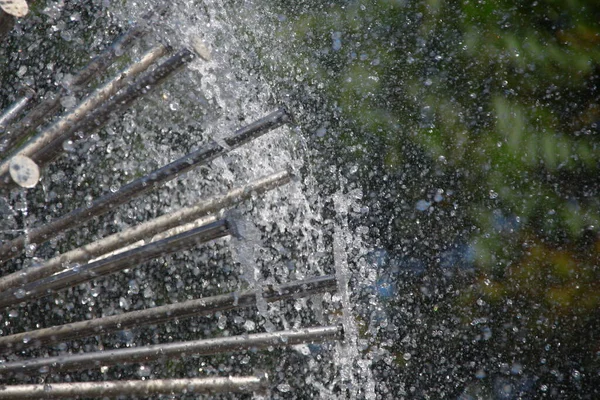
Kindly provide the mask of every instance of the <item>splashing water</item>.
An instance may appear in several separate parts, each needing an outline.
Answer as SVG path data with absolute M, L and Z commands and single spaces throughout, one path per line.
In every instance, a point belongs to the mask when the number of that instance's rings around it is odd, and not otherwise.
M 286 168 L 301 177 L 281 189 L 268 193 L 261 199 L 255 198 L 230 216 L 236 221 L 241 238 L 229 241 L 234 261 L 240 266 L 238 273 L 244 287 L 258 288 L 265 284 L 276 285 L 287 281 L 334 272 L 338 280 L 339 294 L 316 296 L 307 304 L 297 300 L 294 309 L 321 315 L 323 311 L 334 310 L 334 304 L 341 303 L 341 320 L 345 333 L 345 342 L 334 347 L 333 368 L 334 376 L 322 376 L 324 361 L 314 361 L 318 351 L 298 345 L 297 350 L 308 357 L 309 372 L 303 381 L 319 391 L 321 398 L 357 398 L 375 399 L 375 383 L 370 368 L 373 355 L 370 350 L 361 345 L 353 305 L 356 300 L 348 285 L 356 262 L 349 262 L 348 257 L 364 258 L 369 249 L 362 241 L 360 233 L 351 233 L 347 223 L 349 209 L 359 208 L 360 193 L 336 193 L 332 199 L 323 198 L 313 177 L 301 135 L 288 129 L 281 129 L 214 161 L 208 174 L 187 177 L 186 186 L 180 196 L 190 199 L 225 186 L 258 178 Z M 211 139 L 221 143 L 224 137 L 241 125 L 265 115 L 277 104 L 277 93 L 251 68 L 256 57 L 251 40 L 268 40 L 268 26 L 264 21 L 264 10 L 255 8 L 248 2 L 240 9 L 231 8 L 218 1 L 182 2 L 170 11 L 165 30 L 158 33 L 173 43 L 198 37 L 211 49 L 211 61 L 196 60 L 185 78 L 190 81 L 193 95 L 202 107 L 202 140 Z M 258 299 L 258 319 L 244 324 L 260 325 L 267 331 L 275 331 L 280 324 L 284 329 L 306 326 L 305 316 L 287 312 L 284 306 Z M 324 203 L 334 202 L 336 217 L 334 222 L 322 218 Z M 362 285 L 367 285 L 372 274 L 364 264 L 358 278 Z M 138 16 L 147 10 L 133 7 L 127 11 Z M 289 384 L 285 381 L 278 386 L 280 392 L 288 392 Z M 157 117 L 157 124 L 173 118 L 167 115 Z M 186 113 L 182 106 L 176 114 Z M 343 390 L 336 394 L 335 386 Z
M 356 294 L 348 286 L 353 278 L 367 285 L 371 275 L 368 266 L 353 261 L 363 258 L 369 250 L 360 232 L 350 232 L 347 215 L 360 204 L 360 193 L 339 191 L 331 199 L 322 194 L 314 177 L 302 133 L 291 128 L 280 128 L 259 139 L 214 160 L 209 167 L 192 171 L 119 211 L 103 226 L 96 227 L 100 232 L 126 227 L 149 217 L 160 215 L 243 183 L 286 169 L 294 173 L 295 179 L 284 187 L 246 201 L 227 215 L 236 222 L 241 237 L 209 244 L 200 251 L 186 252 L 145 267 L 125 272 L 126 278 L 84 284 L 73 292 L 83 293 L 78 304 L 73 304 L 67 295 L 57 295 L 55 314 L 62 315 L 64 308 L 83 313 L 97 307 L 106 315 L 198 295 L 274 285 L 314 276 L 334 273 L 339 281 L 339 293 L 294 300 L 290 304 L 268 303 L 260 296 L 257 300 L 258 312 L 243 311 L 213 317 L 214 329 L 206 322 L 193 322 L 187 327 L 189 338 L 242 331 L 292 329 L 307 326 L 314 322 L 322 324 L 342 323 L 346 337 L 343 343 L 334 346 L 320 345 L 297 346 L 275 366 L 274 390 L 283 393 L 305 390 L 322 398 L 375 398 L 375 383 L 370 370 L 372 354 L 359 335 L 356 319 Z M 198 58 L 105 129 L 102 151 L 92 151 L 99 140 L 94 136 L 84 148 L 75 144 L 67 157 L 78 162 L 75 180 L 69 183 L 79 190 L 91 176 L 100 181 L 94 190 L 106 191 L 182 156 L 209 141 L 220 143 L 238 128 L 264 116 L 279 106 L 279 96 L 255 70 L 257 41 L 268 40 L 269 30 L 263 11 L 246 1 L 240 9 L 216 0 L 175 2 L 164 17 L 152 19 L 147 27 L 153 32 L 127 54 L 133 60 L 158 39 L 177 48 L 199 41 L 210 50 L 211 57 Z M 222 373 L 236 374 L 246 366 L 260 365 L 261 359 L 249 360 L 254 354 L 244 354 L 227 362 L 212 363 L 194 360 L 187 364 L 189 374 Z M 120 20 L 142 22 L 149 9 L 161 9 L 162 2 L 126 2 L 121 10 L 113 10 Z M 127 346 L 149 339 L 132 330 L 121 334 L 114 343 Z M 179 326 L 156 329 L 149 340 L 172 339 Z M 61 164 L 49 167 L 52 183 L 65 182 Z M 327 203 L 334 203 L 335 219 L 324 218 Z M 142 367 L 144 377 L 160 376 L 161 370 Z M 106 169 L 111 168 L 100 178 L 93 171 Z M 133 374 L 141 375 L 139 367 Z
M 376 399 L 375 382 L 372 375 L 368 358 L 361 359 L 358 330 L 355 319 L 353 301 L 349 286 L 352 272 L 349 267 L 348 254 L 352 254 L 352 249 L 363 248 L 360 237 L 351 233 L 348 226 L 348 208 L 353 206 L 355 202 L 351 195 L 338 192 L 333 199 L 337 218 L 334 230 L 333 247 L 335 266 L 341 300 L 343 306 L 342 313 L 342 321 L 345 333 L 345 345 L 339 345 L 337 351 L 337 357 L 341 366 L 341 379 L 347 386 L 349 397 L 353 399 L 357 398 Z

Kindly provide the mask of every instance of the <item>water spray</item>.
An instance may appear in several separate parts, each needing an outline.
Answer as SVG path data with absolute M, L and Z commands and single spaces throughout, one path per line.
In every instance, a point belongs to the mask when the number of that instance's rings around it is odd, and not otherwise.
M 53 94 L 41 98 L 31 89 L 0 114 L 0 192 L 23 191 L 35 186 L 49 165 L 66 150 L 62 144 L 84 131 L 88 135 L 100 128 L 194 59 L 211 60 L 210 51 L 198 37 L 192 38 L 190 46 L 178 49 L 159 43 L 90 94 L 83 94 L 90 80 L 100 78 L 119 57 L 120 51 L 147 33 L 142 26 L 134 26 Z M 82 370 L 143 362 L 160 362 L 170 359 L 336 341 L 343 339 L 343 328 L 337 325 L 304 327 L 260 333 L 62 355 L 54 357 L 18 358 L 18 352 L 29 349 L 42 349 L 81 338 L 113 334 L 122 330 L 257 306 L 259 302 L 275 302 L 337 291 L 337 279 L 330 275 L 322 275 L 276 285 L 266 285 L 244 291 L 194 299 L 125 313 L 46 327 L 0 337 L 0 353 L 8 358 L 0 364 L 0 381 L 11 382 L 16 375 Z M 219 212 L 289 183 L 292 177 L 291 171 L 283 170 L 234 188 L 223 194 L 150 220 L 0 277 L 0 308 L 10 308 L 26 302 L 33 302 L 73 287 L 175 252 L 192 251 L 208 242 L 236 235 L 235 225 L 231 220 L 217 216 Z M 293 121 L 287 108 L 280 108 L 216 142 L 212 141 L 182 157 L 51 221 L 31 228 L 21 235 L 0 244 L 0 263 L 9 264 L 27 248 L 35 250 L 46 241 L 60 239 L 66 231 L 80 228 L 87 222 L 131 201 L 184 174 Z M 74 382 L 39 385 L 3 385 L 0 389 L 0 398 L 55 398 L 97 396 L 144 396 L 161 394 L 262 392 L 268 387 L 268 375 L 260 371 L 253 376 L 94 382 Z M 47 127 L 38 128 L 57 113 L 66 96 L 83 98 Z

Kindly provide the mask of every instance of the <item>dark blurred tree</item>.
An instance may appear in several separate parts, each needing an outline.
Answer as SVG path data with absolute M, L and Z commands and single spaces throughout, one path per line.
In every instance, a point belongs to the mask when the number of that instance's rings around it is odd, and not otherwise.
M 307 131 L 313 133 L 310 144 L 326 161 L 316 171 L 325 190 L 338 191 L 325 164 L 334 163 L 349 184 L 362 187 L 368 216 L 353 222 L 370 227 L 373 243 L 400 257 L 422 259 L 428 267 L 424 275 L 414 279 L 399 278 L 398 296 L 390 300 L 389 311 L 403 326 L 396 335 L 401 382 L 419 393 L 443 397 L 451 393 L 477 394 L 478 378 L 494 393 L 499 393 L 495 385 L 509 377 L 514 396 L 519 390 L 527 396 L 598 397 L 600 305 L 599 167 L 600 143 L 600 4 L 590 1 L 416 1 L 276 2 L 274 9 L 278 48 L 290 62 L 265 55 L 263 65 L 275 83 L 289 91 Z M 403 360 L 403 339 L 416 341 L 411 361 Z M 456 272 L 459 265 L 473 263 L 475 273 Z

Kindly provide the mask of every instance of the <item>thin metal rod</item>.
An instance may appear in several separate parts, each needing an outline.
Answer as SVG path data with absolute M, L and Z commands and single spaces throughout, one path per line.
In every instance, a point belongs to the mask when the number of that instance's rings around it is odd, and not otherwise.
M 287 123 L 292 122 L 293 119 L 290 113 L 286 108 L 282 107 L 268 115 L 236 131 L 234 135 L 224 138 L 224 141 L 230 150 L 237 148 L 250 141 L 255 139 L 263 134 Z M 222 153 L 226 153 L 228 149 L 222 149 Z
M 18 271 L 0 278 L 0 293 L 38 279 L 44 278 L 62 270 L 66 267 L 75 263 L 84 263 L 94 258 L 113 251 L 133 243 L 150 238 L 154 235 L 161 232 L 191 221 L 235 204 L 251 197 L 253 193 L 259 195 L 267 191 L 288 183 L 290 179 L 289 171 L 281 171 L 232 190 L 221 196 L 201 201 L 192 206 L 181 209 L 136 226 L 65 253 L 51 259 L 38 266 Z
M 32 158 L 42 168 L 63 153 L 63 142 L 71 137 L 73 133 L 82 132 L 89 134 L 105 125 L 116 112 L 124 112 L 139 97 L 149 92 L 150 89 L 158 86 L 171 75 L 195 58 L 194 54 L 188 49 L 183 49 L 165 61 L 156 68 L 138 79 L 127 88 L 110 99 L 105 103 L 83 118 L 77 125 L 73 127 L 72 132 L 68 132 L 58 137 L 46 146 L 35 153 Z
M 101 255 L 88 261 L 93 262 L 110 257 L 117 254 L 130 250 L 171 237 L 191 230 L 203 226 L 219 221 L 218 217 L 214 215 L 210 215 L 208 216 L 202 217 L 192 222 L 181 225 L 175 227 L 159 233 L 147 240 L 141 240 L 126 246 L 120 247 L 113 251 Z M 236 226 L 230 223 L 228 227 L 230 234 L 238 235 Z
M 116 40 L 105 50 L 97 56 L 82 70 L 68 82 L 68 87 L 71 91 L 76 88 L 81 87 L 89 83 L 92 79 L 105 71 L 115 60 L 121 54 L 123 50 L 146 33 L 146 29 L 139 25 L 135 25 Z
M 0 388 L 0 399 L 18 400 L 23 399 L 54 399 L 92 397 L 123 397 L 152 396 L 160 394 L 175 395 L 210 393 L 244 393 L 265 390 L 268 382 L 266 374 L 262 376 L 222 377 L 205 378 L 173 379 L 114 381 L 92 382 L 55 383 L 49 384 L 14 385 L 5 385 Z
M 14 153 L 15 148 L 19 143 L 24 142 L 27 137 L 50 115 L 58 111 L 60 107 L 61 94 L 48 93 L 42 102 L 36 106 L 22 119 L 16 124 L 7 129 L 0 143 L 0 152 L 3 156 L 2 159 L 6 159 L 6 155 Z
M 230 234 L 229 225 L 226 220 L 222 220 L 152 243 L 103 259 L 64 271 L 58 274 L 32 282 L 15 291 L 7 291 L 0 294 L 0 308 L 8 307 L 21 302 L 36 300 L 63 289 L 103 276 L 109 275 L 134 266 L 154 258 L 190 248 L 199 244 L 225 236 Z
M 119 52 L 145 33 L 144 29 L 139 26 L 134 26 L 104 51 L 90 62 L 87 66 L 73 77 L 71 81 L 66 83 L 64 88 L 58 94 L 50 94 L 39 104 L 35 107 L 17 124 L 8 130 L 6 136 L 2 138 L 0 145 L 0 153 L 8 153 L 16 145 L 23 140 L 46 119 L 48 115 L 57 111 L 60 106 L 60 100 L 70 92 L 74 90 L 79 90 L 93 78 L 103 73 L 114 61 L 118 56 Z
M 184 318 L 197 317 L 214 314 L 218 311 L 230 311 L 255 305 L 257 297 L 261 297 L 270 303 L 277 301 L 310 296 L 317 293 L 332 292 L 337 291 L 337 282 L 334 275 L 325 275 L 314 278 L 282 284 L 275 287 L 271 285 L 263 287 L 262 290 L 250 290 L 239 293 L 231 293 L 197 299 L 115 315 L 46 328 L 0 337 L 0 353 L 20 351 L 25 348 L 52 345 L 83 337 L 102 335 L 126 329 L 162 323 L 176 319 L 180 320 Z
M 24 110 L 30 100 L 35 96 L 35 92 L 31 89 L 27 87 L 25 95 L 16 101 L 1 114 L 0 115 L 0 133 L 2 133 L 5 129 L 11 122 L 13 120 L 18 117 L 20 113 Z M 4 137 L 0 137 L 0 140 L 4 141 Z
M 40 370 L 50 372 L 90 369 L 105 366 L 110 366 L 153 361 L 163 361 L 193 355 L 204 356 L 250 349 L 262 349 L 274 346 L 289 346 L 304 343 L 317 343 L 343 339 L 343 330 L 341 326 L 326 326 L 322 327 L 301 328 L 296 330 L 292 330 L 217 338 L 161 344 L 95 352 L 74 354 L 0 363 L 0 374 L 15 373 L 31 373 L 39 374 Z
M 33 244 L 38 244 L 65 231 L 83 223 L 151 190 L 156 186 L 171 180 L 195 167 L 205 164 L 235 148 L 272 130 L 286 123 L 289 119 L 286 109 L 280 109 L 257 121 L 236 131 L 233 136 L 224 139 L 230 149 L 226 149 L 215 142 L 210 142 L 199 149 L 151 173 L 124 186 L 119 190 L 113 193 L 109 193 L 92 202 L 90 206 L 80 207 L 61 217 L 44 225 L 30 230 L 26 236 L 21 236 L 0 246 L 0 260 L 5 261 L 22 250 L 26 242 Z
M 257 297 L 261 297 L 268 302 L 274 302 L 294 298 L 306 297 L 317 293 L 332 292 L 337 290 L 337 283 L 334 276 L 329 275 L 298 281 L 292 282 L 276 286 L 269 285 L 259 290 L 252 290 L 239 293 L 232 293 L 186 301 L 107 317 L 99 318 L 46 328 L 0 337 L 0 353 L 20 351 L 25 348 L 53 345 L 79 338 L 111 333 L 116 331 L 166 322 L 171 320 L 210 315 L 218 311 L 228 311 L 252 306 L 256 304 Z
M 47 145 L 57 140 L 61 140 L 61 145 L 65 138 L 74 134 L 79 123 L 92 111 L 132 81 L 137 76 L 146 70 L 160 58 L 166 54 L 168 50 L 166 46 L 158 45 L 145 53 L 139 61 L 131 65 L 124 70 L 120 72 L 111 80 L 95 91 L 90 95 L 74 109 L 61 118 L 45 130 L 25 144 L 16 154 L 29 157 L 37 161 L 34 156 Z M 10 183 L 10 177 L 6 176 L 9 168 L 10 159 L 3 162 L 0 166 L 0 176 L 2 176 L 0 183 Z

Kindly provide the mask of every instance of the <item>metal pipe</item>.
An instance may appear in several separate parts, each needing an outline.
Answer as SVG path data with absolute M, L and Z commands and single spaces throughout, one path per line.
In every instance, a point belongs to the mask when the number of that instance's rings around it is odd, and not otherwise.
M 141 77 L 124 90 L 113 97 L 83 118 L 70 132 L 66 132 L 35 153 L 32 157 L 42 168 L 48 164 L 63 152 L 63 142 L 68 139 L 76 132 L 85 132 L 89 134 L 107 123 L 112 116 L 117 112 L 121 112 L 125 110 L 139 97 L 147 93 L 149 89 L 158 86 L 172 74 L 178 70 L 183 66 L 195 58 L 194 54 L 188 49 L 183 49 L 162 63 L 157 68 Z
M 192 206 L 162 216 L 115 234 L 57 256 L 37 266 L 18 271 L 0 278 L 0 293 L 7 290 L 53 274 L 62 270 L 67 266 L 76 263 L 83 263 L 101 255 L 106 254 L 135 242 L 149 238 L 158 233 L 191 221 L 242 201 L 251 197 L 252 193 L 260 194 L 289 182 L 290 176 L 289 171 L 281 171 L 232 190 L 222 196 L 201 201 Z
M 40 370 L 51 372 L 91 369 L 103 366 L 110 366 L 144 362 L 158 361 L 163 362 L 168 359 L 174 359 L 192 355 L 203 356 L 250 349 L 262 349 L 275 346 L 289 346 L 298 344 L 324 342 L 343 339 L 343 330 L 341 326 L 325 326 L 283 331 L 226 337 L 170 343 L 85 353 L 72 354 L 0 363 L 0 374 L 17 373 L 32 373 L 39 374 Z
M 89 83 L 92 79 L 105 71 L 115 60 L 123 50 L 146 33 L 146 29 L 139 25 L 135 25 L 116 40 L 109 47 L 96 57 L 82 70 L 74 76 L 68 84 L 67 88 L 70 90 L 75 90 Z
M 274 302 L 294 298 L 306 297 L 317 293 L 332 292 L 337 289 L 337 283 L 334 276 L 328 275 L 284 284 L 276 286 L 269 285 L 259 290 L 251 290 L 238 293 L 232 293 L 203 298 L 105 317 L 88 320 L 0 337 L 0 353 L 15 352 L 26 348 L 53 345 L 78 338 L 110 333 L 131 328 L 163 323 L 171 320 L 210 315 L 220 311 L 228 311 L 256 305 L 257 297 L 261 297 L 268 302 Z
M 25 91 L 25 95 L 16 101 L 9 107 L 0 115 L 0 133 L 4 132 L 5 128 L 9 125 L 11 121 L 18 117 L 20 113 L 24 110 L 30 100 L 35 96 L 35 92 L 32 89 L 28 88 Z M 1 137 L 0 140 L 4 143 L 4 137 Z M 0 148 L 4 147 L 3 144 L 0 144 Z
M 60 107 L 61 94 L 48 93 L 42 102 L 36 106 L 22 119 L 16 124 L 7 129 L 0 145 L 0 153 L 7 155 L 14 152 L 14 147 L 25 140 L 48 116 L 58 111 Z M 6 156 L 1 157 L 6 160 Z
M 100 277 L 118 272 L 154 258 L 190 248 L 198 244 L 219 238 L 230 234 L 229 225 L 225 219 L 137 248 L 117 254 L 111 257 L 70 269 L 55 275 L 32 282 L 14 291 L 10 290 L 0 294 L 0 308 L 14 305 L 22 302 L 36 300 L 55 292 Z
M 0 389 L 0 399 L 18 400 L 23 399 L 55 399 L 91 397 L 123 397 L 152 396 L 160 394 L 173 395 L 181 395 L 195 393 L 244 393 L 265 390 L 268 382 L 267 374 L 260 376 L 222 377 L 180 379 L 167 379 L 90 382 L 55 383 L 47 384 L 13 385 L 3 385 Z
M 79 90 L 93 78 L 103 73 L 114 61 L 118 57 L 119 49 L 123 49 L 145 33 L 143 28 L 139 26 L 135 26 L 123 35 L 104 51 L 90 62 L 87 66 L 73 77 L 71 81 L 66 83 L 65 87 L 57 94 L 50 94 L 40 103 L 35 107 L 17 124 L 8 130 L 0 145 L 0 153 L 8 154 L 14 146 L 23 140 L 46 119 L 48 115 L 57 111 L 60 107 L 60 99 L 72 90 Z
M 76 131 L 78 124 L 92 111 L 132 81 L 137 76 L 147 69 L 157 60 L 167 53 L 168 50 L 166 46 L 158 45 L 147 52 L 142 56 L 141 60 L 131 65 L 119 73 L 111 80 L 95 91 L 90 95 L 74 109 L 62 117 L 48 128 L 32 139 L 16 152 L 16 155 L 28 156 L 37 162 L 35 155 L 47 145 L 59 139 L 61 146 L 65 138 L 73 135 Z M 6 159 L 0 166 L 0 176 L 2 176 L 0 183 L 7 184 L 11 182 L 8 173 L 10 159 Z
M 192 222 L 183 224 L 156 234 L 147 240 L 140 240 L 125 246 L 121 246 L 114 250 L 100 255 L 88 261 L 89 263 L 104 259 L 123 252 L 130 250 L 174 236 L 203 226 L 217 222 L 220 219 L 215 215 L 210 215 L 199 218 Z M 230 234 L 238 236 L 236 225 L 235 226 L 229 221 L 228 228 Z
M 26 236 L 21 236 L 0 246 L 0 260 L 4 261 L 23 249 L 26 241 L 31 244 L 39 244 L 63 231 L 70 229 L 133 199 L 151 190 L 156 186 L 171 180 L 195 167 L 205 164 L 252 139 L 259 137 L 265 133 L 286 123 L 289 119 L 289 115 L 285 109 L 280 109 L 265 117 L 237 131 L 230 137 L 225 139 L 226 144 L 231 147 L 226 149 L 215 142 L 208 143 L 199 149 L 151 173 L 124 186 L 119 190 L 113 193 L 109 193 L 92 202 L 90 206 L 80 207 L 61 217 L 42 226 L 30 230 Z

